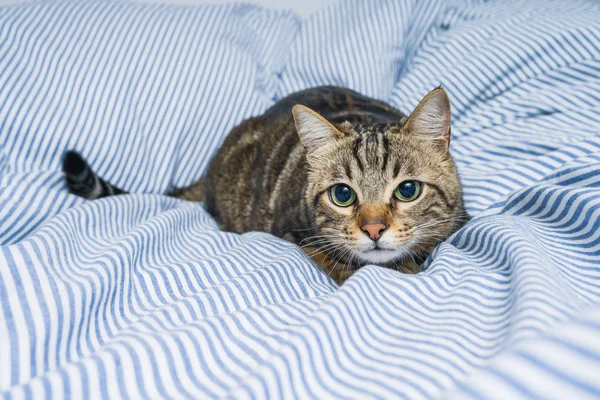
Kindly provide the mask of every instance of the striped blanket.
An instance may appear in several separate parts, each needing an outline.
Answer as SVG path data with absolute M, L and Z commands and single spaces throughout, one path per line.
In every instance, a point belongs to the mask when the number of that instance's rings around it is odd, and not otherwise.
M 600 397 L 600 3 L 593 0 L 450 0 L 343 0 L 303 21 L 293 13 L 246 5 L 182 6 L 89 0 L 32 3 L 0 7 L 0 393 L 6 398 L 411 398 L 539 398 L 580 399 Z M 408 113 L 429 90 L 443 83 L 453 105 L 453 152 L 464 184 L 466 206 L 474 219 L 437 249 L 418 275 L 409 276 L 371 265 L 362 269 L 339 288 L 294 245 L 264 233 L 236 234 L 221 232 L 202 206 L 160 195 L 199 178 L 228 131 L 246 117 L 256 115 L 290 92 L 322 84 L 341 85 L 389 102 Z M 66 193 L 59 167 L 62 152 L 72 148 L 82 152 L 102 177 L 135 194 L 89 202 Z

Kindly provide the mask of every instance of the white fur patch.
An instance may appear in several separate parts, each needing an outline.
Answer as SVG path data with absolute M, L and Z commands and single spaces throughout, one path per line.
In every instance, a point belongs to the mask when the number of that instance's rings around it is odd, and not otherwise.
M 384 265 L 403 258 L 409 255 L 408 251 L 401 249 L 396 250 L 378 250 L 364 251 L 357 253 L 358 258 L 359 258 L 364 262 L 371 264 L 380 265 Z

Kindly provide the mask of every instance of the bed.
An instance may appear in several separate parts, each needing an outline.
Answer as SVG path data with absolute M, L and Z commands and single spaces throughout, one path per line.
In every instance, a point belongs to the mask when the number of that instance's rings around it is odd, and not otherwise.
M 38 2 L 0 7 L 0 391 L 5 398 L 379 398 L 600 398 L 600 11 L 596 1 L 348 0 L 336 3 L 304 19 L 289 11 L 276 11 L 250 5 L 195 6 L 86 1 Z M 373 266 L 364 267 L 340 288 L 293 244 L 264 233 L 233 234 L 221 231 L 201 205 L 163 196 L 168 190 L 199 178 L 228 131 L 243 119 L 258 114 L 292 91 L 325 84 L 346 86 L 409 112 L 426 92 L 442 83 L 451 97 L 453 123 L 451 148 L 464 184 L 465 204 L 473 220 L 434 251 L 417 276 Z M 85 155 L 100 176 L 133 193 L 90 202 L 67 193 L 59 167 L 64 150 L 75 149 Z

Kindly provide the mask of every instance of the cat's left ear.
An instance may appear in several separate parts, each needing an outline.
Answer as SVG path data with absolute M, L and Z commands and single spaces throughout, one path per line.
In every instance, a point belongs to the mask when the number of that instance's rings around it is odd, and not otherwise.
M 334 143 L 338 139 L 344 136 L 337 128 L 318 113 L 303 105 L 295 105 L 292 110 L 294 121 L 300 140 L 306 149 L 309 156 L 315 155 L 319 149 L 323 149 Z
M 433 139 L 447 150 L 450 144 L 451 128 L 451 111 L 449 98 L 445 90 L 441 88 L 436 88 L 426 95 L 421 101 L 407 120 L 406 125 L 411 134 L 418 135 Z

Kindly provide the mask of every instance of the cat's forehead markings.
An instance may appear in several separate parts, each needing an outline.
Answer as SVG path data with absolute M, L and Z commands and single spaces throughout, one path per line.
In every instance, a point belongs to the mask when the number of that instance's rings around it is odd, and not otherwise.
M 368 132 L 366 138 L 367 145 L 368 144 L 375 145 L 375 147 L 378 143 L 379 139 L 379 135 L 375 132 Z
M 400 171 L 401 165 L 399 161 L 400 160 L 396 160 L 395 165 L 394 163 L 393 176 L 398 176 L 398 175 Z
M 374 130 L 375 131 L 379 133 L 384 134 L 390 129 L 390 125 L 386 123 L 378 123 L 380 124 L 376 124 L 373 126 Z
M 365 134 L 378 134 L 376 133 L 384 134 L 390 129 L 391 125 L 387 123 L 373 123 L 369 124 L 356 124 L 351 127 L 355 132 Z
M 382 134 L 382 136 L 383 142 L 382 140 L 383 148 L 383 156 L 384 160 L 383 161 L 382 170 L 387 170 L 388 161 L 389 155 L 389 140 L 386 134 Z
M 361 159 L 360 158 L 359 151 L 362 141 L 362 136 L 358 136 L 355 141 L 354 145 L 353 146 L 352 152 L 357 165 L 361 172 L 365 171 L 364 170 L 364 167 Z
M 344 164 L 344 171 L 346 175 L 346 177 L 350 180 L 352 180 L 352 176 L 353 177 L 351 169 L 348 163 L 346 161 Z

